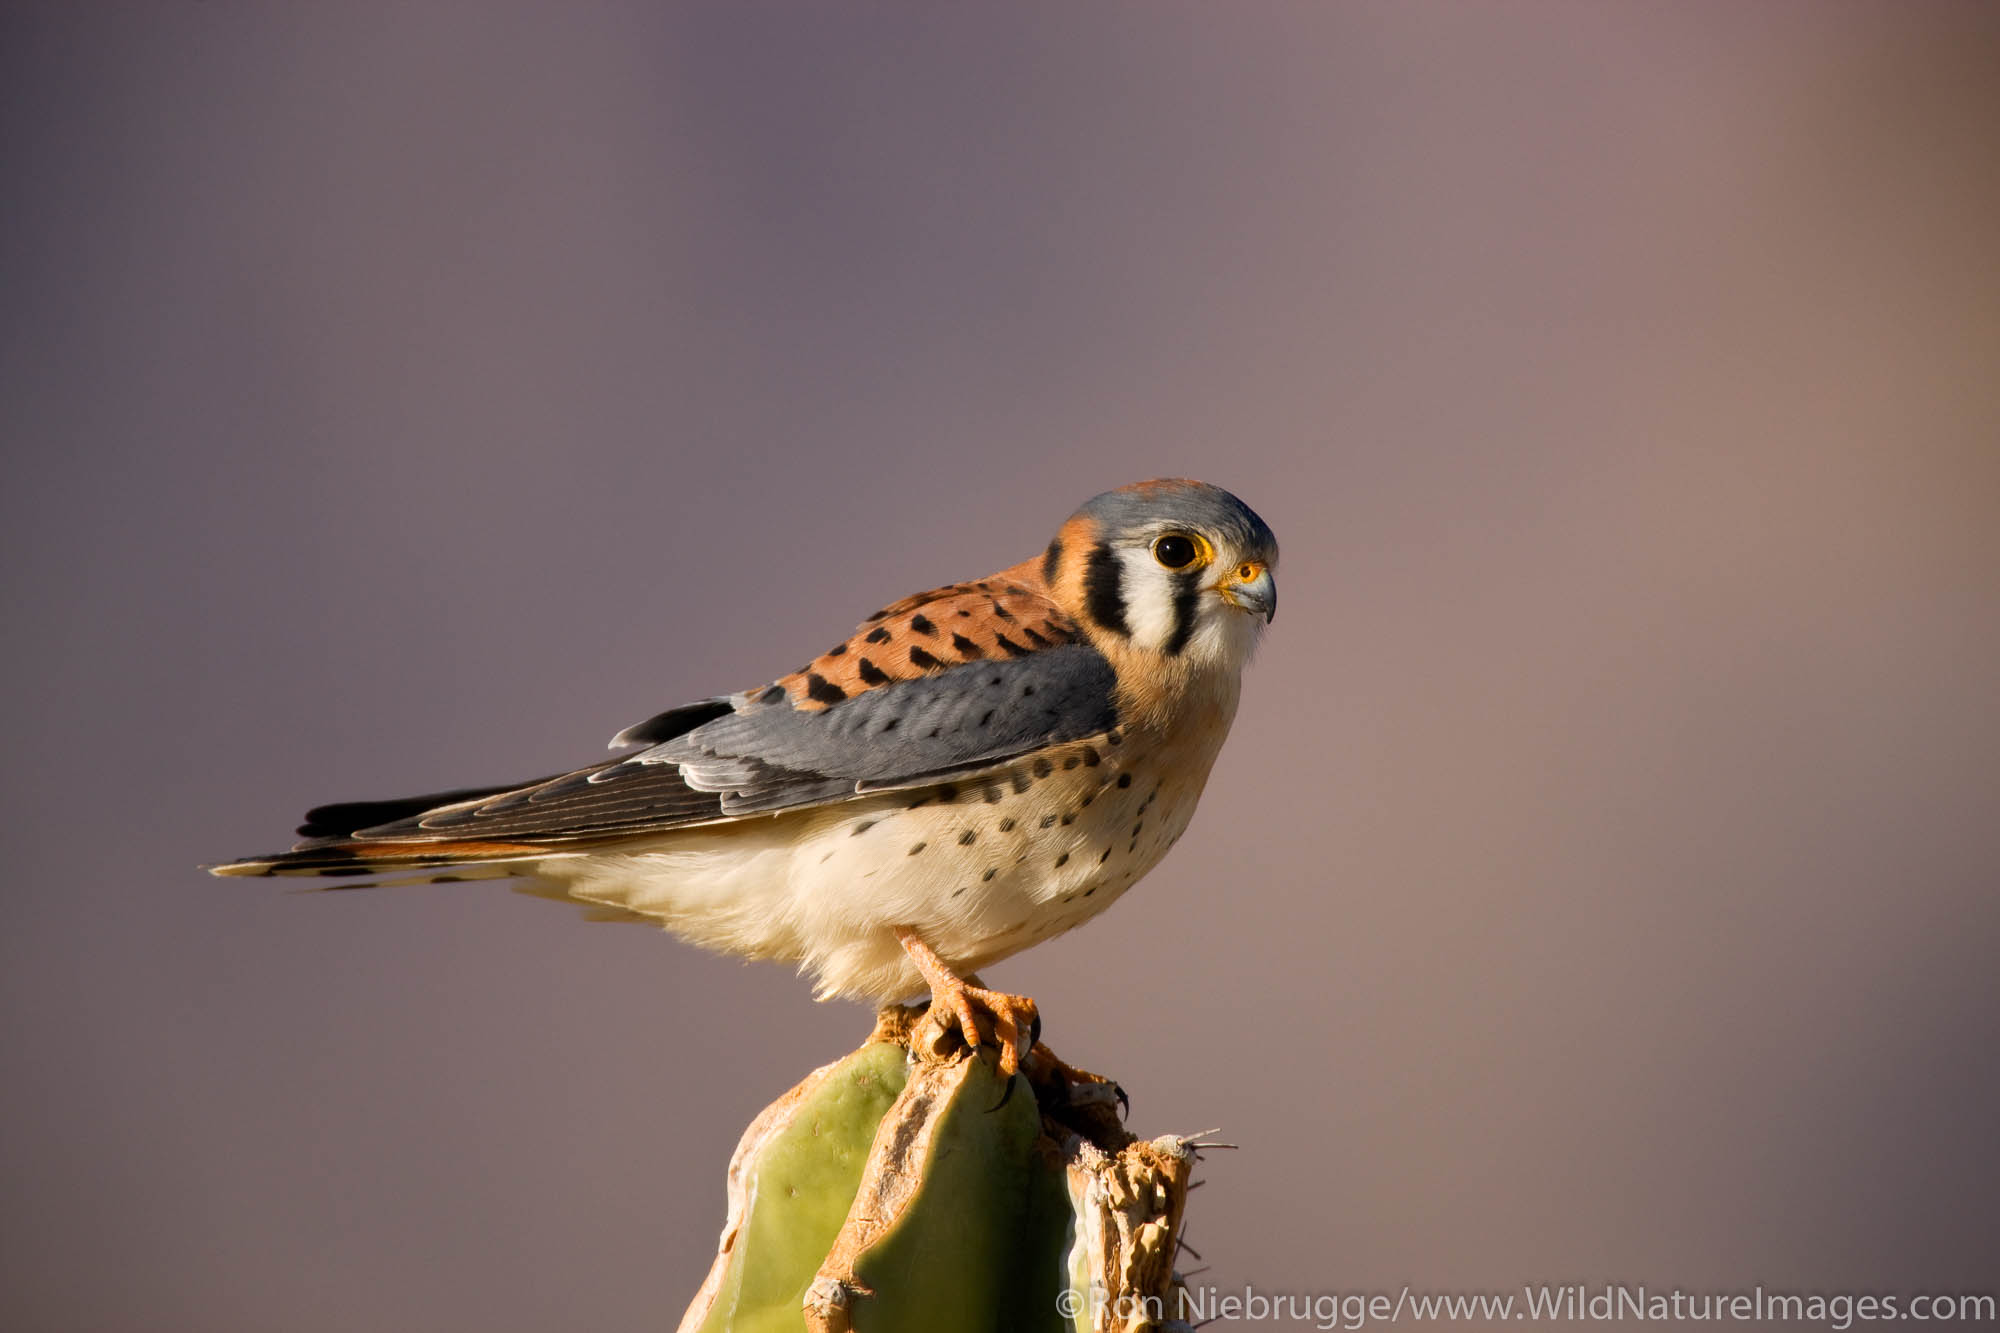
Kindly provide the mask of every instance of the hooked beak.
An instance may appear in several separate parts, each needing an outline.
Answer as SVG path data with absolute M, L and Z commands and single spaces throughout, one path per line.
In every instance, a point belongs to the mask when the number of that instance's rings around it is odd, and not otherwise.
M 1218 594 L 1232 606 L 1249 613 L 1262 616 L 1267 624 L 1274 620 L 1277 597 L 1275 581 L 1268 567 L 1261 562 L 1245 561 L 1234 568 L 1216 587 Z

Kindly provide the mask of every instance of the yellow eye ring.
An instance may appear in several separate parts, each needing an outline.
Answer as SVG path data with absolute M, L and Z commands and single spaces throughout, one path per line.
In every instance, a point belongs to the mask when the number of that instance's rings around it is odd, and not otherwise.
M 1151 548 L 1156 561 L 1165 568 L 1178 571 L 1208 563 L 1212 556 L 1208 543 L 1197 535 L 1178 532 L 1168 532 L 1155 539 Z

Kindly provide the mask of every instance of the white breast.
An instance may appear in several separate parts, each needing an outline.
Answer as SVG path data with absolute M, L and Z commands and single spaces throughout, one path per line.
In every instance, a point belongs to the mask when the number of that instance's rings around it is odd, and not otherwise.
M 1105 909 L 1164 856 L 1189 823 L 1228 724 L 1227 713 L 1165 738 L 1132 735 L 1076 743 L 998 772 L 937 788 L 873 796 L 833 806 L 680 831 L 607 849 L 538 862 L 538 877 L 567 896 L 652 918 L 698 945 L 735 955 L 792 961 L 816 976 L 819 994 L 885 1001 L 919 993 L 924 985 L 894 937 L 894 926 L 912 926 L 955 970 L 974 971 L 1077 926 Z

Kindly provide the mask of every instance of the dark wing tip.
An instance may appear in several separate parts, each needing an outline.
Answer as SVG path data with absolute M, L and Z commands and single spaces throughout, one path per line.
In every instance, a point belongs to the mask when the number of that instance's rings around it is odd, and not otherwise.
M 296 831 L 301 838 L 312 840 L 349 838 L 364 830 L 413 818 L 440 807 L 488 798 L 551 781 L 551 776 L 528 781 L 446 791 L 405 798 L 328 804 L 310 809 Z
M 610 741 L 610 749 L 628 746 L 660 744 L 683 735 L 697 727 L 733 711 L 733 706 L 727 698 L 711 698 L 700 702 L 667 710 L 622 731 Z

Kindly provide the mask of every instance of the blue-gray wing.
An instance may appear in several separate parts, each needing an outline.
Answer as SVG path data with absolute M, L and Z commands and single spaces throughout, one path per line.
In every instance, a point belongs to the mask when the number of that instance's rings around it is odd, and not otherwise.
M 800 708 L 779 689 L 713 699 L 665 713 L 621 734 L 621 741 L 648 745 L 632 754 L 529 786 L 489 793 L 344 833 L 354 841 L 562 842 L 638 834 L 850 800 L 867 793 L 937 784 L 998 767 L 1044 748 L 1107 733 L 1117 726 L 1113 668 L 1101 654 L 1084 643 L 1066 643 L 1018 657 L 975 661 L 868 690 L 821 709 Z
M 798 710 L 783 702 L 734 711 L 632 757 L 631 763 L 675 766 L 691 789 L 720 793 L 725 814 L 755 813 L 935 782 L 987 769 L 1048 746 L 1103 733 L 1116 725 L 1113 670 L 1092 646 L 1071 644 L 1012 659 L 966 663 L 949 670 L 869 691 L 818 711 Z

